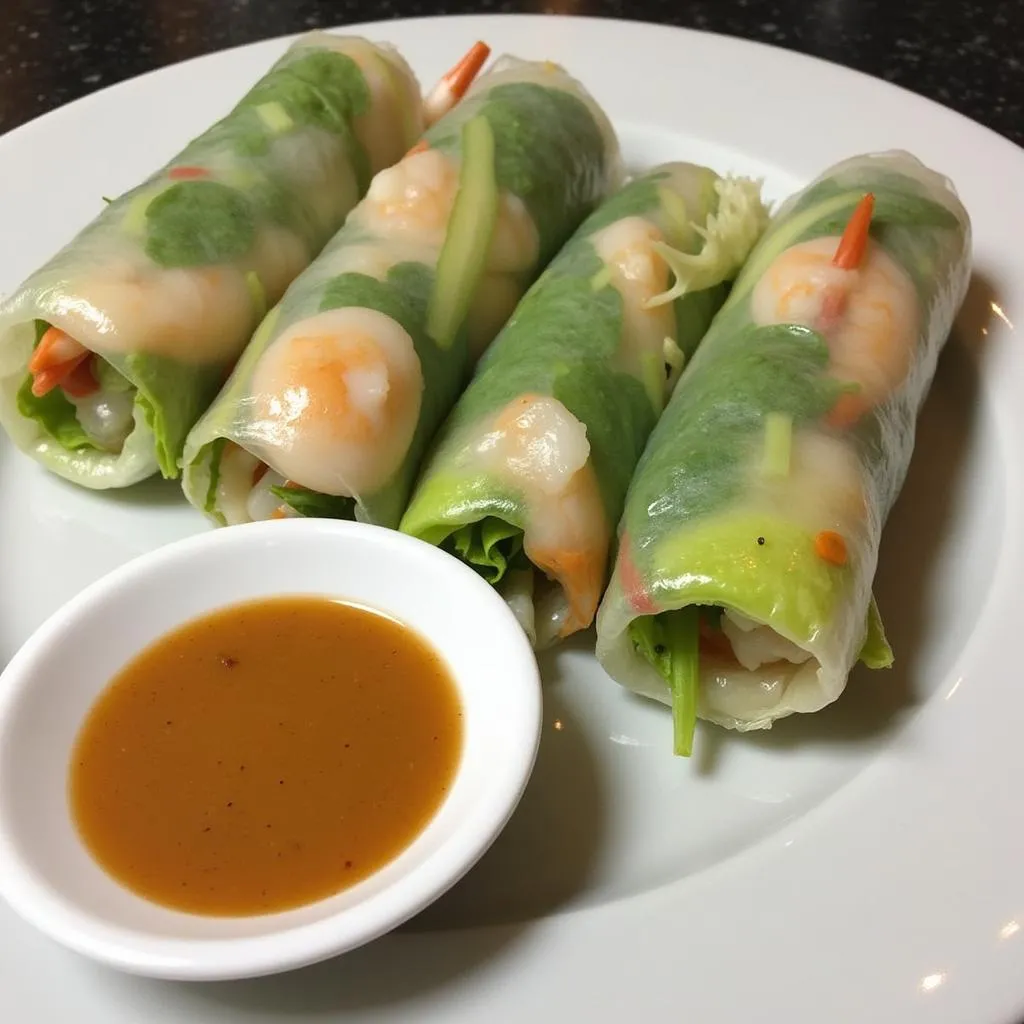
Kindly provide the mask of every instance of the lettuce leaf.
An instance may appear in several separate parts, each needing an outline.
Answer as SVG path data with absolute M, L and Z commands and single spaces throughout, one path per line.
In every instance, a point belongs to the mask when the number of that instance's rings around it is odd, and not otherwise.
M 271 488 L 271 492 L 302 517 L 352 520 L 354 518 L 355 498 L 327 495 L 302 487 L 285 485 Z
M 35 421 L 47 434 L 68 451 L 76 451 L 95 447 L 79 423 L 75 407 L 58 387 L 40 398 L 32 393 L 32 374 L 26 374 L 16 398 L 18 412 L 25 418 Z M 45 320 L 35 319 L 34 324 L 35 337 L 34 348 L 38 344 L 50 326 Z
M 523 531 L 496 517 L 489 516 L 481 520 L 462 526 L 449 536 L 442 546 L 473 568 L 491 585 L 499 583 L 510 569 L 530 565 L 523 550 Z
M 35 396 L 32 392 L 32 376 L 27 374 L 17 393 L 17 408 L 21 415 L 38 423 L 47 434 L 68 451 L 76 451 L 96 448 L 79 423 L 75 406 L 67 399 L 60 388 L 55 388 L 42 397 Z
M 231 262 L 246 253 L 252 245 L 256 230 L 256 217 L 250 202 L 242 192 L 220 182 L 208 180 L 191 180 L 176 182 L 149 202 L 145 212 L 147 229 L 146 254 L 161 267 L 188 267 Z

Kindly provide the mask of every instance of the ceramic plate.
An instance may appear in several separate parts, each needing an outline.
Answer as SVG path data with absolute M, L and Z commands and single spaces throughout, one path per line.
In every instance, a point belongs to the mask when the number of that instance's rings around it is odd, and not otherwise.
M 715 36 L 653 26 L 582 19 L 465 17 L 391 22 L 348 29 L 397 43 L 427 84 L 477 37 L 525 58 L 558 60 L 589 87 L 613 118 L 632 166 L 679 158 L 764 177 L 769 197 L 780 198 L 847 154 L 906 147 L 954 180 L 974 220 L 977 272 L 923 415 L 908 481 L 885 533 L 876 590 L 898 658 L 891 672 L 855 674 L 841 700 L 818 715 L 789 718 L 764 735 L 738 735 L 703 727 L 693 762 L 670 757 L 670 721 L 664 709 L 632 698 L 606 678 L 593 659 L 591 635 L 543 658 L 546 725 L 537 769 L 519 810 L 498 842 L 463 883 L 400 932 L 338 960 L 269 980 L 190 986 L 118 976 L 58 948 L 0 908 L 0 1019 L 23 1024 L 73 1019 L 79 1024 L 359 1021 L 474 1022 L 635 1019 L 752 1020 L 1004 1023 L 1024 1016 L 1024 832 L 1018 787 L 1024 771 L 1018 605 L 1024 567 L 1021 440 L 1024 436 L 1024 350 L 1011 321 L 1024 314 L 1024 153 L 970 121 L 890 85 L 788 52 Z M 0 290 L 10 290 L 97 212 L 101 198 L 133 186 L 230 106 L 285 47 L 278 39 L 171 67 L 80 100 L 0 138 Z M 110 568 L 153 547 L 207 527 L 171 484 L 153 481 L 121 494 L 89 494 L 50 477 L 4 442 L 0 442 L 0 661 L 63 601 Z

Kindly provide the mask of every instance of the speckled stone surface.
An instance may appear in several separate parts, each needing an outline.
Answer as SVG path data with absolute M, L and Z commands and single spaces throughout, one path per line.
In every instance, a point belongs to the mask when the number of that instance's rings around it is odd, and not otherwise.
M 631 18 L 704 29 L 755 39 L 833 60 L 894 82 L 941 102 L 1024 145 L 1024 0 L 617 0 L 556 0 L 552 3 L 506 0 L 455 2 L 448 0 L 135 0 L 0 0 L 0 133 L 93 90 L 168 63 L 231 46 L 310 28 L 393 17 L 486 12 L 551 12 Z

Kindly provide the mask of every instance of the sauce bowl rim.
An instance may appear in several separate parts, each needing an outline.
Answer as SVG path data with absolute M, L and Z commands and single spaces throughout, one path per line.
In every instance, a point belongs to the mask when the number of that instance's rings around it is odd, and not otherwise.
M 104 964 L 129 973 L 171 980 L 227 980 L 282 972 L 324 960 L 372 941 L 417 914 L 455 884 L 489 848 L 516 808 L 535 765 L 541 732 L 542 698 L 538 664 L 525 634 L 500 595 L 468 566 L 435 546 L 386 528 L 351 521 L 296 518 L 236 526 L 193 535 L 142 554 L 97 579 L 56 610 L 31 634 L 0 674 L 0 894 L 17 914 L 59 943 Z M 498 760 L 467 757 L 474 716 L 464 715 L 462 752 L 446 798 L 406 851 L 431 829 L 453 790 L 466 775 L 487 775 L 490 799 L 462 817 L 438 849 L 362 901 L 312 921 L 289 925 L 284 920 L 297 911 L 226 919 L 267 925 L 241 937 L 175 937 L 107 921 L 50 883 L 24 849 L 7 796 L 28 783 L 23 772 L 5 771 L 5 742 L 10 740 L 24 701 L 30 701 L 45 661 L 63 644 L 72 628 L 91 613 L 106 614 L 131 586 L 159 587 L 162 577 L 187 562 L 237 556 L 240 548 L 301 547 L 315 541 L 325 546 L 325 557 L 339 558 L 354 545 L 373 545 L 393 561 L 403 562 L 403 572 L 426 573 L 444 595 L 447 613 L 454 617 L 472 608 L 472 619 L 487 621 L 487 652 L 500 660 L 517 686 L 503 689 L 501 699 L 513 701 L 514 713 L 501 721 L 519 732 L 512 756 Z M 240 583 L 238 597 L 206 606 L 199 595 L 191 612 L 158 632 L 149 642 L 207 612 L 251 600 L 324 591 L 303 586 L 304 562 L 297 558 L 288 563 L 289 584 L 266 591 L 250 579 Z M 469 689 L 436 637 L 413 618 L 398 617 L 436 649 L 446 663 L 465 709 Z M 360 593 L 360 586 L 347 585 L 331 596 L 395 615 Z M 373 881 L 403 858 L 404 851 L 343 894 Z M 212 921 L 216 918 L 159 908 L 173 915 Z M 62 745 L 52 754 L 67 763 L 71 747 Z M 89 698 L 90 708 L 104 688 L 104 682 Z

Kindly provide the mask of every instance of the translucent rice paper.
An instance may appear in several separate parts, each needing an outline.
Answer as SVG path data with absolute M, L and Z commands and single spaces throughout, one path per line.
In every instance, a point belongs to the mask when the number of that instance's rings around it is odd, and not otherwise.
M 403 59 L 391 47 L 317 31 L 298 40 L 232 111 L 140 186 L 108 203 L 96 219 L 0 306 L 0 421 L 19 448 L 62 477 L 91 488 L 124 487 L 160 471 L 173 478 L 186 433 L 215 394 L 266 311 L 336 231 L 378 170 L 395 162 L 422 131 L 422 104 L 418 83 Z M 36 339 L 36 319 L 59 328 L 110 363 L 137 389 L 133 430 L 119 452 L 87 446 L 69 451 L 35 419 L 20 414 L 18 396 Z
M 693 605 L 725 609 L 720 633 L 713 620 L 702 625 L 698 714 L 709 720 L 743 730 L 769 727 L 774 719 L 796 712 L 814 712 L 838 698 L 858 657 L 878 668 L 892 661 L 871 596 L 883 524 L 903 484 L 914 445 L 915 422 L 969 281 L 971 224 L 951 184 L 904 152 L 858 156 L 835 166 L 783 205 L 744 269 L 653 433 L 632 481 L 619 529 L 620 548 L 611 582 L 598 615 L 598 659 L 614 679 L 638 693 L 670 703 L 667 680 L 641 652 L 629 627 L 634 620 Z M 856 321 L 852 344 L 828 342 L 813 329 L 785 322 L 780 294 L 797 314 L 806 299 L 786 251 L 801 243 L 831 254 L 852 212 L 867 191 L 876 196 L 869 251 L 879 270 L 879 307 L 852 303 L 843 315 Z M 882 345 L 886 322 L 914 325 L 906 352 Z M 836 559 L 834 533 L 841 538 L 846 554 Z M 749 663 L 745 668 L 734 657 L 737 642 Z
M 656 168 L 626 186 L 590 216 L 525 298 L 484 359 L 441 434 L 401 525 L 402 530 L 452 551 L 500 589 L 536 645 L 543 646 L 590 625 L 605 583 L 610 545 L 632 471 L 665 401 L 678 366 L 693 352 L 727 293 L 727 286 L 765 226 L 766 216 L 754 182 L 723 179 L 707 168 L 677 162 Z
M 297 485 L 323 494 L 353 497 L 353 505 L 343 514 L 382 525 L 397 526 L 423 451 L 463 385 L 474 357 L 487 346 L 545 263 L 620 177 L 621 165 L 618 143 L 607 119 L 580 84 L 555 65 L 504 59 L 476 82 L 462 102 L 426 133 L 427 151 L 414 152 L 375 181 L 369 194 L 312 266 L 298 278 L 255 335 L 222 393 L 194 429 L 186 445 L 184 487 L 189 500 L 217 523 L 226 524 L 225 502 L 239 505 L 221 469 L 227 441 L 243 448 Z M 371 485 L 359 486 L 342 471 L 330 472 L 331 451 L 313 450 L 317 442 L 301 427 L 295 428 L 283 407 L 279 416 L 265 414 L 266 397 L 254 391 L 253 380 L 270 349 L 299 326 L 328 310 L 362 308 L 385 314 L 409 335 L 422 369 L 423 388 L 417 424 L 397 464 Z M 440 188 L 436 179 L 457 179 L 462 157 L 462 126 L 482 115 L 493 131 L 495 175 L 501 191 L 499 225 L 464 325 L 447 345 L 427 335 L 427 316 L 438 258 L 446 238 L 453 191 Z M 295 474 L 296 458 L 307 450 L 312 472 Z M 503 235 L 502 223 L 519 228 Z

